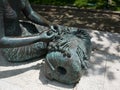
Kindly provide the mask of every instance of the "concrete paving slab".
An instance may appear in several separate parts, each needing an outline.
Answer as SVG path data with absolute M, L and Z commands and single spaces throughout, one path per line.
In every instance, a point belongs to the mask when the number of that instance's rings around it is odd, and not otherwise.
M 106 52 L 110 54 L 114 54 L 118 56 L 120 56 L 120 34 L 116 33 L 112 33 L 99 31 L 93 31 L 89 30 L 88 32 L 89 32 L 92 38 L 91 41 L 92 39 L 93 47 L 94 49 L 99 50 Z
M 106 68 L 106 58 L 104 52 L 103 54 L 99 54 L 102 52 L 95 51 L 92 53 L 90 65 L 88 70 L 86 74 L 85 72 L 85 74 L 81 79 L 75 89 L 76 90 L 103 90 L 104 81 L 104 77 L 106 69 L 105 66 Z
M 120 58 L 117 57 L 112 55 L 107 55 L 106 71 L 105 78 L 104 86 L 104 90 L 119 90 L 120 88 Z
M 75 90 L 106 90 L 119 90 L 120 86 L 120 74 L 119 70 L 120 66 L 120 34 L 114 33 L 113 35 L 113 33 L 97 31 L 89 31 L 92 38 L 93 47 L 93 51 L 90 62 L 92 66 L 88 69 L 88 73 L 84 75 L 81 79 L 79 83 L 75 88 Z
M 6 82 L 2 80 L 0 80 L 0 90 L 11 90 L 9 89 L 14 90 L 22 90 L 22 88 L 20 86 L 14 85 L 8 82 Z

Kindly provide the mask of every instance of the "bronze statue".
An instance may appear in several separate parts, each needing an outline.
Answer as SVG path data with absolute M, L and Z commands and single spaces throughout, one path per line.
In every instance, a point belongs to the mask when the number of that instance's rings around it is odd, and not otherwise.
M 45 59 L 45 63 L 44 67 L 45 71 L 44 74 L 45 74 L 47 78 L 59 81 L 68 84 L 73 84 L 78 82 L 83 72 L 87 69 L 87 65 L 89 61 L 91 49 L 91 43 L 89 34 L 84 30 L 83 30 L 76 28 L 67 27 L 58 25 L 54 25 L 41 16 L 39 15 L 32 9 L 28 0 L 0 0 L 0 46 L 1 50 L 8 61 L 24 61 L 33 59 L 38 58 L 43 55 L 44 55 Z M 48 27 L 47 30 L 41 31 L 38 29 L 34 28 L 34 24 L 26 22 L 19 22 L 19 18 L 20 12 L 23 12 L 26 17 L 33 22 L 39 25 L 42 25 Z
M 82 75 L 88 67 L 90 57 L 91 49 L 91 43 L 89 34 L 84 30 L 76 28 L 71 27 L 59 26 L 59 30 L 61 27 L 62 33 L 61 32 L 60 37 L 55 39 L 54 41 L 50 42 L 48 47 L 49 51 L 46 56 L 45 62 L 46 62 L 44 66 L 44 72 L 47 78 L 48 77 L 50 79 L 59 81 L 60 82 L 68 84 L 73 84 L 78 83 Z
M 32 9 L 30 4 L 28 0 L 0 0 L 0 48 L 5 48 L 2 50 L 6 58 L 10 61 L 21 61 L 28 60 L 33 58 L 38 57 L 46 53 L 47 47 L 47 43 L 53 39 L 54 35 L 54 34 L 49 35 L 48 36 L 47 31 L 40 33 L 39 34 L 39 30 L 35 29 L 37 30 L 32 31 L 32 33 L 29 32 L 30 30 L 25 31 L 24 29 L 20 27 L 19 16 L 20 18 L 20 12 L 23 12 L 26 17 L 33 22 L 38 24 L 41 25 L 48 26 L 48 27 L 52 26 L 52 23 L 46 20 L 46 19 L 39 15 Z

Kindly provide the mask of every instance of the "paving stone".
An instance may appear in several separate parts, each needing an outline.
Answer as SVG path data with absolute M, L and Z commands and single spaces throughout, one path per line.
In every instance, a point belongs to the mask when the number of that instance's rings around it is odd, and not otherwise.
M 75 90 L 119 90 L 120 86 L 120 77 L 119 79 L 120 73 L 119 71 L 120 65 L 120 34 L 114 33 L 107 33 L 99 31 L 89 31 L 90 34 L 92 38 L 93 46 L 93 50 L 90 62 L 91 64 L 90 68 L 88 70 L 88 74 L 87 72 L 86 76 L 83 76 L 80 81 L 74 89 Z M 109 79 L 115 79 L 111 81 Z M 113 78 L 117 77 L 116 78 L 116 79 Z
M 104 81 L 104 77 L 106 69 L 105 67 L 106 65 L 106 57 L 104 53 L 101 54 L 101 52 L 95 51 L 93 52 L 95 53 L 92 53 L 90 64 L 91 64 L 88 70 L 87 71 L 87 72 L 81 79 L 77 85 L 75 89 L 76 90 L 103 90 Z
M 120 90 L 120 56 L 119 58 L 114 55 L 107 55 L 107 64 L 106 65 L 107 69 L 106 67 L 105 81 L 104 86 L 104 90 Z
M 22 87 L 15 85 L 12 84 L 8 82 L 6 82 L 2 80 L 0 80 L 0 90 L 22 90 Z

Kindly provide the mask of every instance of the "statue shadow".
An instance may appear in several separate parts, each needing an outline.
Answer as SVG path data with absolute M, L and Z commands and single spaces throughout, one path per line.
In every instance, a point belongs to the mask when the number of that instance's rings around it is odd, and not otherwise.
M 35 70 L 33 69 L 38 70 L 40 70 L 37 68 L 41 65 L 37 64 L 36 65 L 24 68 L 14 69 L 10 70 L 0 71 L 0 79 L 12 77 L 26 72 L 30 70 Z M 18 64 L 17 63 L 17 65 L 18 65 Z

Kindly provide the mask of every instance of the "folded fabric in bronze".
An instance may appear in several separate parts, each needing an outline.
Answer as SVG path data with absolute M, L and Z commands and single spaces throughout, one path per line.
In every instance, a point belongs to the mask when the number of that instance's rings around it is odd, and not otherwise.
M 46 77 L 48 77 L 50 79 L 56 80 L 63 83 L 69 84 L 73 84 L 77 83 L 80 79 L 83 73 L 87 68 L 88 63 L 90 58 L 91 46 L 90 36 L 88 34 L 85 30 L 83 30 L 76 28 L 61 27 L 62 33 L 61 33 L 59 38 L 54 40 L 52 43 L 51 41 L 48 47 L 49 51 L 46 57 L 45 63 L 46 61 L 46 63 L 44 68 Z

